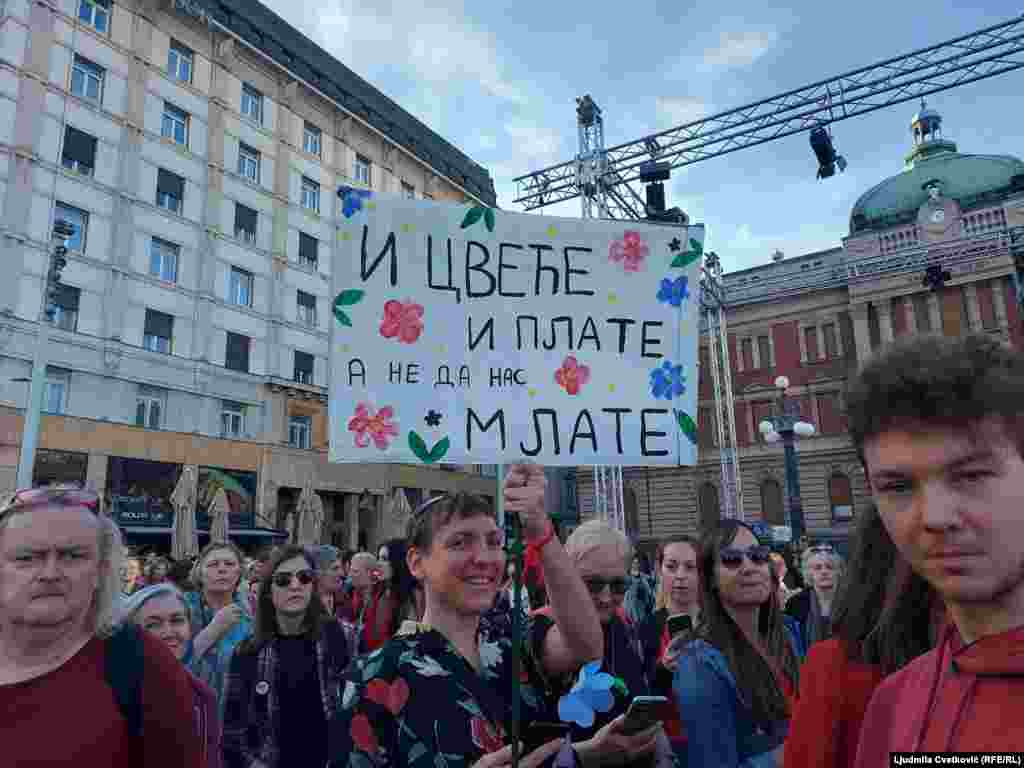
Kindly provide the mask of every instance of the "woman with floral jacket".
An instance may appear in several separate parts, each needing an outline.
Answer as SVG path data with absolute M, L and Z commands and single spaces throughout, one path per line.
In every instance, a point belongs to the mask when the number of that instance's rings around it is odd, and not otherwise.
M 481 616 L 491 608 L 503 579 L 505 560 L 502 535 L 489 500 L 463 494 L 445 495 L 428 500 L 414 512 L 408 527 L 408 564 L 413 575 L 424 585 L 425 611 L 421 624 L 408 623 L 395 638 L 373 653 L 356 661 L 349 669 L 338 719 L 331 729 L 340 742 L 333 746 L 334 768 L 498 768 L 512 763 L 509 732 L 515 721 L 513 710 L 518 686 L 521 732 L 542 715 L 548 703 L 540 696 L 544 676 L 564 674 L 603 654 L 601 626 L 583 583 L 556 536 L 545 506 L 545 477 L 540 466 L 515 465 L 504 480 L 505 511 L 518 516 L 527 545 L 540 554 L 552 597 L 551 606 L 555 624 L 542 648 L 532 653 L 524 635 L 517 655 L 510 637 L 491 623 L 481 624 Z M 560 749 L 560 741 L 550 742 L 523 758 L 523 768 L 535 767 Z M 514 661 L 521 661 L 517 680 Z

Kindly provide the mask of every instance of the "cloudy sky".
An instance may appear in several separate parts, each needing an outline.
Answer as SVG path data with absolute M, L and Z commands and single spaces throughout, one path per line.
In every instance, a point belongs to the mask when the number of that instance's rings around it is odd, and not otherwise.
M 575 98 L 589 92 L 604 111 L 606 146 L 611 146 L 1005 21 L 1022 12 L 1019 2 L 983 0 L 967 5 L 946 0 L 918 4 L 867 0 L 847 3 L 792 1 L 787 6 L 731 0 L 700 4 L 662 0 L 631 3 L 564 0 L 263 0 L 276 12 L 493 173 L 500 207 L 515 210 L 513 178 L 572 158 L 576 152 Z M 862 192 L 900 169 L 910 143 L 909 122 L 916 105 L 906 104 L 834 125 L 835 146 L 850 162 L 846 173 L 825 181 L 815 180 L 816 164 L 805 134 L 706 161 L 673 172 L 668 204 L 680 207 L 708 227 L 707 248 L 718 251 L 728 271 L 768 262 L 776 248 L 791 256 L 837 245 L 847 230 L 849 210 Z M 1024 70 L 932 96 L 928 103 L 943 114 L 945 132 L 963 152 L 1024 155 Z M 543 210 L 554 215 L 580 215 L 577 200 Z

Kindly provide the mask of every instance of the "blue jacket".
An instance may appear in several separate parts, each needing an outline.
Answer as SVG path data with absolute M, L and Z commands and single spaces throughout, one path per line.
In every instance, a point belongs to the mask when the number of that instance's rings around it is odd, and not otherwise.
M 773 750 L 782 745 L 788 732 L 788 720 L 772 723 L 756 723 L 747 705 L 741 701 L 736 681 L 723 654 L 703 640 L 695 640 L 688 645 L 679 659 L 673 683 L 673 687 L 687 740 L 687 764 L 689 768 L 773 768 L 776 764 Z M 786 616 L 786 627 L 793 650 L 801 661 L 803 656 L 798 623 Z

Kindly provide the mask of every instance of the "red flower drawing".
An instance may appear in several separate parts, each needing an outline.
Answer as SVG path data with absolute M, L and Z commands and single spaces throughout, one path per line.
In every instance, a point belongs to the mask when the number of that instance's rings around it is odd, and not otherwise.
M 624 270 L 628 272 L 638 272 L 642 268 L 644 260 L 649 252 L 649 247 L 642 239 L 638 231 L 626 231 L 621 240 L 612 241 L 609 248 L 609 260 L 616 263 L 622 262 Z
M 362 714 L 358 714 L 353 717 L 350 728 L 350 735 L 354 744 L 360 751 L 375 756 L 379 750 L 379 744 L 376 735 L 370 722 L 366 715 Z
M 584 384 L 586 384 L 590 377 L 590 370 L 589 366 L 579 364 L 574 356 L 567 356 L 561 367 L 555 372 L 555 381 L 566 390 L 569 395 L 577 395 Z
M 397 425 L 391 422 L 394 412 L 392 407 L 388 406 L 382 408 L 375 413 L 372 405 L 365 403 L 358 403 L 353 416 L 348 423 L 348 431 L 355 433 L 355 443 L 357 447 L 364 448 L 368 446 L 371 438 L 378 449 L 384 450 L 389 446 L 389 438 L 399 435 Z
M 494 726 L 488 721 L 480 717 L 474 716 L 471 721 L 471 732 L 473 741 L 475 745 L 486 753 L 496 752 L 504 747 L 504 736 L 500 725 Z
M 409 687 L 405 680 L 401 678 L 397 678 L 389 684 L 381 679 L 375 679 L 368 684 L 366 694 L 368 699 L 388 709 L 396 717 L 401 712 L 408 700 L 410 692 Z
M 424 307 L 409 300 L 402 302 L 394 300 L 388 300 L 384 306 L 384 318 L 380 327 L 380 334 L 385 338 L 397 338 L 400 343 L 413 344 L 418 340 L 424 328 L 422 320 L 424 313 Z

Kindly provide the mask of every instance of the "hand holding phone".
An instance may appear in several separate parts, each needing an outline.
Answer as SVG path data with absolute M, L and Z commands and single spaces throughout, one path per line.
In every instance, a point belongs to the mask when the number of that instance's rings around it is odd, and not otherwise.
M 663 696 L 638 696 L 633 699 L 627 712 L 625 721 L 622 729 L 625 734 L 629 735 L 641 732 L 660 722 L 664 722 L 670 713 L 670 700 Z
M 520 736 L 524 747 L 523 753 L 527 754 L 534 751 L 552 740 L 565 738 L 569 732 L 569 727 L 568 723 L 550 722 L 535 722 L 525 726 Z
M 684 632 L 691 631 L 693 627 L 693 622 L 692 617 L 688 614 L 677 614 L 667 618 L 667 624 L 669 636 L 673 638 Z

